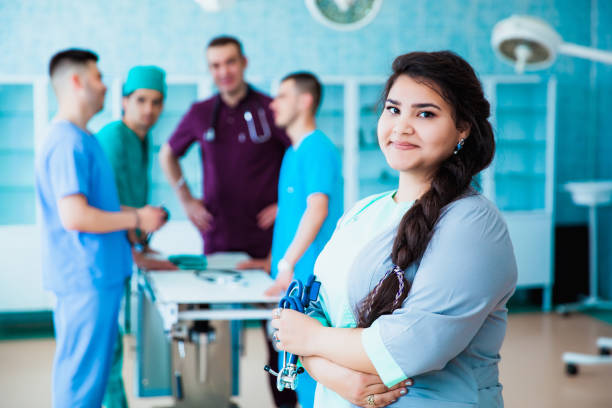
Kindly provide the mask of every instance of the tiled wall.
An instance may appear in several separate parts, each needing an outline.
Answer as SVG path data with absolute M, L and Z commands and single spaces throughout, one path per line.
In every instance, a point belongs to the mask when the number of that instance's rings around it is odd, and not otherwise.
M 456 51 L 470 61 L 480 74 L 510 74 L 513 70 L 496 59 L 490 46 L 490 33 L 495 22 L 516 13 L 539 16 L 556 28 L 565 41 L 586 45 L 596 43 L 599 48 L 612 49 L 612 3 L 608 0 L 468 0 L 385 0 L 379 14 L 371 24 L 357 32 L 338 32 L 321 25 L 310 16 L 302 0 L 236 0 L 234 7 L 221 13 L 207 14 L 192 0 L 52 0 L 2 0 L 0 4 L 0 43 L 2 47 L 0 74 L 45 74 L 49 57 L 59 49 L 72 46 L 91 48 L 99 53 L 101 69 L 107 77 L 121 77 L 134 64 L 156 64 L 165 68 L 169 74 L 205 74 L 204 45 L 212 36 L 224 33 L 236 35 L 243 40 L 249 63 L 248 74 L 265 79 L 275 79 L 292 70 L 309 69 L 321 75 L 386 75 L 394 56 L 407 51 L 449 49 Z M 557 180 L 559 186 L 569 180 L 599 177 L 612 179 L 612 124 L 609 119 L 612 106 L 612 67 L 579 59 L 560 56 L 554 66 L 543 74 L 555 74 L 558 79 L 557 140 Z M 556 219 L 559 224 L 586 222 L 586 211 L 573 205 L 560 186 L 557 195 Z M 602 210 L 602 269 L 612 271 L 612 211 Z M 608 290 L 612 295 L 612 281 L 605 277 Z

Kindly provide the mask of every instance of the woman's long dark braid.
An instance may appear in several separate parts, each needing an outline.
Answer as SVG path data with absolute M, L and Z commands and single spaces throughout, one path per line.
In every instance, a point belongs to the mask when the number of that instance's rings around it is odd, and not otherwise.
M 422 257 L 429 243 L 443 208 L 467 192 L 475 175 L 489 165 L 493 157 L 495 148 L 493 131 L 487 119 L 490 113 L 490 107 L 485 98 L 479 81 L 470 65 L 454 53 L 446 51 L 429 53 L 416 52 L 397 57 L 393 64 L 393 73 L 387 82 L 384 94 L 386 98 L 392 85 L 400 75 L 407 75 L 418 81 L 435 87 L 454 110 L 456 126 L 470 126 L 469 136 L 460 152 L 452 155 L 440 165 L 432 179 L 430 189 L 419 198 L 401 220 L 393 246 L 391 257 L 393 263 L 402 271 Z M 402 305 L 410 290 L 410 285 L 401 271 L 393 271 L 384 277 L 362 301 L 358 311 L 358 327 L 369 327 L 379 316 L 391 313 Z

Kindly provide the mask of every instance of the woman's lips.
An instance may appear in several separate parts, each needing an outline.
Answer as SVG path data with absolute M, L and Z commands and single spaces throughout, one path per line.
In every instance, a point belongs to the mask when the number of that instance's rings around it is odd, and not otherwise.
M 404 142 L 391 142 L 392 147 L 399 150 L 411 150 L 417 148 L 418 148 L 418 146 L 410 143 Z

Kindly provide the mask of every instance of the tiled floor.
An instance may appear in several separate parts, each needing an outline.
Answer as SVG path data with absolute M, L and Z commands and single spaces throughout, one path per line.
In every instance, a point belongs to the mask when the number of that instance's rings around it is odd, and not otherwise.
M 566 377 L 561 357 L 562 351 L 596 352 L 595 341 L 598 336 L 612 336 L 612 327 L 588 316 L 576 315 L 566 318 L 552 314 L 547 315 L 534 313 L 510 315 L 507 337 L 502 352 L 502 362 L 500 368 L 506 406 L 510 408 L 565 408 L 612 408 L 612 366 L 583 367 L 577 377 Z M 20 341 L 1 341 L 0 347 L 0 406 L 8 408 L 50 407 L 50 373 L 54 344 L 52 338 Z M 246 335 L 246 351 L 241 374 L 241 396 L 235 400 L 244 408 L 257 407 L 272 407 L 263 366 L 265 357 L 262 331 L 258 329 L 248 329 Z M 172 402 L 170 398 L 137 399 L 132 396 L 133 338 L 127 336 L 124 372 L 131 408 L 142 408 L 170 406 Z

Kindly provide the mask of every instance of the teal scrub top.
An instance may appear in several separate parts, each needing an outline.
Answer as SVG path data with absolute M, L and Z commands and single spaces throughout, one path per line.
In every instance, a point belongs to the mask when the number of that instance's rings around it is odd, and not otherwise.
M 274 227 L 272 250 L 272 276 L 276 277 L 278 262 L 284 255 L 295 236 L 301 219 L 307 207 L 307 199 L 311 194 L 320 193 L 326 194 L 329 199 L 328 214 L 315 239 L 294 267 L 294 278 L 306 281 L 312 274 L 316 259 L 331 236 L 338 220 L 343 213 L 343 188 L 340 159 L 338 151 L 331 141 L 318 129 L 303 138 L 297 148 L 291 147 L 286 151 L 281 167 L 278 190 L 278 212 Z
M 141 207 L 147 204 L 149 192 L 150 163 L 149 156 L 149 134 L 143 140 L 120 120 L 108 124 L 99 131 L 96 136 L 112 166 L 121 205 L 133 207 Z

